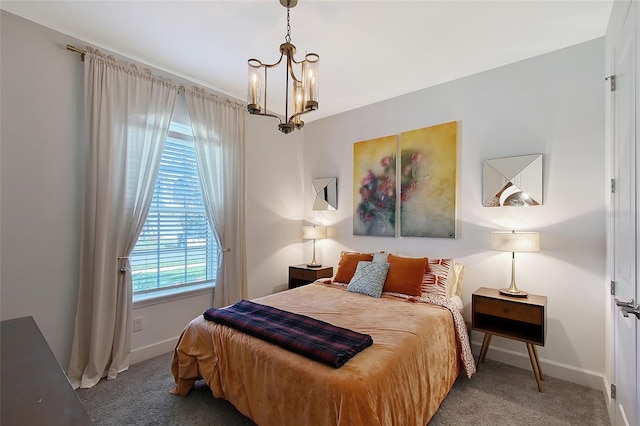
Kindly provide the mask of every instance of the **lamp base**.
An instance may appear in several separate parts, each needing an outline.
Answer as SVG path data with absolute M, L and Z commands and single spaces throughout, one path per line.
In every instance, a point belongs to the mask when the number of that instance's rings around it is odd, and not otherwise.
M 309 263 L 308 262 L 307 267 L 314 268 L 318 268 L 322 266 L 322 264 L 316 263 Z
M 524 298 L 528 297 L 528 292 L 523 291 L 519 290 L 511 291 L 507 288 L 504 288 L 499 290 L 500 294 L 512 297 Z

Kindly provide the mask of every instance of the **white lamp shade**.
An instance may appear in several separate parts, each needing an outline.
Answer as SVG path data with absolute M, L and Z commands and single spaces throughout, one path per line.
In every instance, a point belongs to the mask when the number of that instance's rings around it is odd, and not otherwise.
M 540 250 L 540 238 L 538 232 L 491 232 L 491 249 L 493 250 L 511 252 L 536 252 Z
M 306 240 L 311 239 L 322 239 L 327 237 L 327 230 L 325 226 L 303 226 L 303 233 L 302 238 Z

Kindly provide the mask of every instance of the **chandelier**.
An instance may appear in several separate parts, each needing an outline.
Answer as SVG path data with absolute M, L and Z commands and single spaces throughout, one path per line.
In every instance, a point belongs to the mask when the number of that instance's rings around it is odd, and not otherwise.
M 278 127 L 281 132 L 287 134 L 304 126 L 301 115 L 318 109 L 318 75 L 319 55 L 309 52 L 302 61 L 295 61 L 296 47 L 291 43 L 289 10 L 297 5 L 297 0 L 280 0 L 281 4 L 287 8 L 287 32 L 284 43 L 280 45 L 281 56 L 275 64 L 265 64 L 257 59 L 248 59 L 249 80 L 248 85 L 248 110 L 250 114 L 277 118 L 280 123 Z M 267 106 L 267 94 L 268 88 L 267 71 L 278 66 L 286 56 L 284 118 L 275 114 L 268 113 Z M 301 79 L 297 78 L 294 68 L 301 69 Z

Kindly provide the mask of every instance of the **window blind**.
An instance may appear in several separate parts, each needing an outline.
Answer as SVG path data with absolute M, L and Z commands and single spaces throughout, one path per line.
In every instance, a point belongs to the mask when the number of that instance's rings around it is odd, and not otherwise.
M 174 129 L 167 138 L 161 159 L 157 181 L 149 214 L 141 234 L 130 257 L 134 294 L 147 293 L 211 282 L 215 279 L 218 249 L 206 216 L 196 162 L 194 142 L 191 135 Z

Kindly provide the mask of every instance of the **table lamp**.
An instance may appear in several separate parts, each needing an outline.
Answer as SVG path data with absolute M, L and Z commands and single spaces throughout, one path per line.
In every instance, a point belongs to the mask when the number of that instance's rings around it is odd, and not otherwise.
M 515 277 L 515 252 L 536 252 L 540 250 L 540 241 L 538 232 L 517 232 L 513 231 L 509 232 L 491 232 L 491 249 L 499 251 L 512 252 L 512 273 L 510 286 L 507 288 L 500 289 L 500 293 L 507 296 L 518 297 L 527 297 L 528 293 L 517 288 Z
M 314 226 L 303 226 L 303 233 L 302 237 L 304 240 L 313 239 L 313 257 L 312 262 L 307 264 L 308 267 L 321 267 L 322 265 L 316 261 L 316 250 L 315 243 L 317 239 L 326 238 L 327 234 L 327 230 L 325 226 Z

